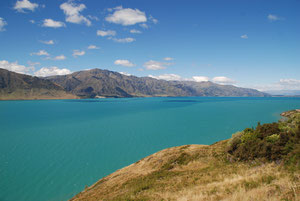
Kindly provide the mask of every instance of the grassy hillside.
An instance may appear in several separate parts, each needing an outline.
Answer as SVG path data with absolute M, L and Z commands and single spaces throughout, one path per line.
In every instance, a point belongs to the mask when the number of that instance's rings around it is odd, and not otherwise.
M 219 142 L 212 145 L 189 145 L 170 148 L 151 155 L 100 180 L 96 183 L 71 199 L 72 201 L 87 200 L 193 200 L 286 200 L 298 200 L 300 196 L 300 112 L 295 110 L 289 112 L 283 113 L 284 119 L 277 123 L 260 125 L 255 128 L 248 128 L 241 132 L 235 133 L 231 139 Z

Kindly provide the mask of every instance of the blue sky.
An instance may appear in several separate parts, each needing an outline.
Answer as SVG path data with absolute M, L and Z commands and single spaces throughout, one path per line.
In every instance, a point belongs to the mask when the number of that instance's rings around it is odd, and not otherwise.
M 239 86 L 256 88 L 262 90 L 280 90 L 285 89 L 300 90 L 300 1 L 296 0 L 186 0 L 159 0 L 72 0 L 5 0 L 0 2 L 0 68 L 4 68 L 18 72 L 40 76 L 63 74 L 86 69 L 98 68 L 121 72 L 139 76 L 151 76 L 158 79 L 177 80 L 211 81 L 222 84 L 233 84 Z

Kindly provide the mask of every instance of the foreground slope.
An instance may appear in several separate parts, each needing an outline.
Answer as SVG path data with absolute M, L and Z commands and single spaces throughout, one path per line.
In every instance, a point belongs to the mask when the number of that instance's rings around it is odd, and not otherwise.
M 87 200 L 160 200 L 263 200 L 299 200 L 300 190 L 300 111 L 291 111 L 283 114 L 287 120 L 271 124 L 258 125 L 256 129 L 247 129 L 234 135 L 231 139 L 219 142 L 209 146 L 205 145 L 189 145 L 170 148 L 151 155 L 100 180 L 71 199 L 72 201 Z
M 0 69 L 0 100 L 6 100 L 29 99 L 72 99 L 78 97 L 67 92 L 60 86 L 48 80 L 43 79 L 36 77 L 31 76 L 12 72 L 4 69 Z
M 159 80 L 147 77 L 128 76 L 116 72 L 98 69 L 91 69 L 93 70 L 80 71 L 68 75 L 47 77 L 49 78 L 46 78 L 56 83 L 61 86 L 67 91 L 84 98 L 93 98 L 97 96 L 112 97 L 138 97 L 161 96 L 236 96 L 234 97 L 253 96 L 259 97 L 268 96 L 268 94 L 252 89 L 241 88 L 229 85 L 220 85 L 210 82 L 175 81 L 171 81 Z

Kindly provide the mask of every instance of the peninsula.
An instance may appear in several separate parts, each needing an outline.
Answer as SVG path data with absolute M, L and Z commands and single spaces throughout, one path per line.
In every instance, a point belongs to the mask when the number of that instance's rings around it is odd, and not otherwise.
M 247 128 L 243 131 L 233 134 L 231 139 L 221 141 L 211 145 L 188 145 L 170 148 L 163 150 L 145 158 L 129 166 L 119 170 L 103 178 L 71 199 L 71 201 L 112 200 L 229 200 L 299 200 L 300 188 L 300 110 L 294 110 L 282 113 L 283 118 L 276 123 L 262 124 L 258 123 L 257 128 Z

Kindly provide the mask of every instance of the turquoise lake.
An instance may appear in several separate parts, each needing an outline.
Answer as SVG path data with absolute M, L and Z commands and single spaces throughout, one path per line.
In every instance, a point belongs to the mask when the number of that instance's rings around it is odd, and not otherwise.
M 187 97 L 183 98 L 145 98 L 82 100 L 45 100 L 23 101 L 0 101 L 0 201 L 52 201 L 67 200 L 84 189 L 85 185 L 90 185 L 105 176 L 144 157 L 163 149 L 174 146 L 189 144 L 211 144 L 217 141 L 230 138 L 232 133 L 256 125 L 258 121 L 265 123 L 277 121 L 283 111 L 300 108 L 300 98 L 226 98 L 204 97 Z

